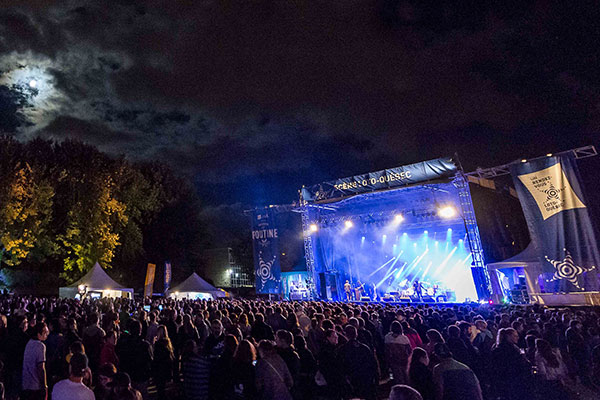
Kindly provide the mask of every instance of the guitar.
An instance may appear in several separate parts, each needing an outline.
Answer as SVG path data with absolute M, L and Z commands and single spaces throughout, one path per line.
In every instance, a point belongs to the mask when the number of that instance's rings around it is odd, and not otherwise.
M 365 284 L 364 283 L 359 286 L 355 287 L 354 292 L 355 290 L 355 296 L 356 300 L 360 300 L 360 295 L 363 290 L 363 288 Z

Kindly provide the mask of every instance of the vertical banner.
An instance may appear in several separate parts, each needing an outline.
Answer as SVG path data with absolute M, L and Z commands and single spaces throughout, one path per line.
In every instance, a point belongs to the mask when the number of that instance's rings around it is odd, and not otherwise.
M 279 258 L 278 237 L 278 232 L 275 221 L 275 211 L 269 207 L 265 209 L 255 210 L 252 215 L 252 238 L 253 244 L 256 291 L 257 294 L 278 294 L 281 292 L 280 287 L 280 279 L 281 271 Z
M 151 296 L 152 296 L 153 292 L 153 286 L 154 282 L 156 265 L 151 263 L 148 263 L 144 289 L 144 297 Z
M 600 260 L 596 238 L 580 179 L 574 155 L 566 155 L 552 156 L 511 165 L 511 172 L 529 229 L 531 238 L 539 251 L 539 256 L 542 267 L 542 276 L 538 279 L 543 292 L 562 292 L 595 291 L 599 290 L 598 269 Z
M 164 291 L 165 293 L 169 290 L 171 282 L 172 277 L 171 268 L 171 263 L 167 261 L 166 263 L 165 261 L 164 280 Z

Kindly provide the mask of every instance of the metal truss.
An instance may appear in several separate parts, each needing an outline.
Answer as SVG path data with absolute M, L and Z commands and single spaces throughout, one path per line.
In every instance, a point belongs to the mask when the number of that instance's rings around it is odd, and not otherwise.
M 510 163 L 489 168 L 477 168 L 474 172 L 465 173 L 466 176 L 470 176 L 487 179 L 492 179 L 496 177 L 510 174 L 510 166 L 521 161 L 521 159 Z M 585 146 L 554 154 L 557 155 L 563 155 L 571 153 L 576 159 L 581 159 L 595 156 L 598 154 L 594 145 Z M 538 158 L 530 159 L 528 161 L 540 159 L 544 157 L 536 157 Z
M 491 295 L 492 291 L 491 283 L 488 271 L 485 265 L 483 250 L 472 201 L 468 182 L 463 174 L 459 173 L 455 179 L 454 184 L 458 189 L 461 212 L 467 235 L 467 239 L 473 260 L 472 267 L 481 268 L 485 280 L 482 294 L 478 292 L 479 296 L 483 295 L 485 298 L 489 299 Z

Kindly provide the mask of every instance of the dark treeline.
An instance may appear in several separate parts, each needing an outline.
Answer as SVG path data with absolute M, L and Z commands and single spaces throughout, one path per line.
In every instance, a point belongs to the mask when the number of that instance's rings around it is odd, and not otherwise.
M 88 145 L 74 141 L 55 142 L 39 139 L 24 143 L 7 136 L 0 137 L 0 248 L 2 276 L 5 285 L 14 271 L 42 271 L 48 274 L 30 274 L 34 276 L 46 275 L 55 277 L 50 286 L 76 280 L 98 260 L 104 268 L 111 268 L 110 274 L 123 283 L 137 287 L 142 286 L 146 263 L 151 262 L 160 265 L 169 259 L 174 267 L 174 275 L 184 275 L 200 263 L 201 251 L 206 244 L 200 214 L 199 200 L 193 187 L 184 179 L 175 175 L 170 169 L 160 163 L 134 163 L 122 158 L 113 158 Z M 42 286 L 48 282 L 28 282 L 30 286 Z

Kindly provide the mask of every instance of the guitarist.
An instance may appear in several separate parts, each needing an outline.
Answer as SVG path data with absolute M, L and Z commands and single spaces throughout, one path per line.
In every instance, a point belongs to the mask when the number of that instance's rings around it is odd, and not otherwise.
M 354 290 L 355 296 L 355 300 L 358 301 L 360 300 L 362 291 L 363 291 L 364 286 L 364 282 L 362 285 L 360 281 L 358 281 L 356 286 Z

